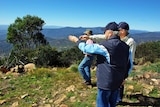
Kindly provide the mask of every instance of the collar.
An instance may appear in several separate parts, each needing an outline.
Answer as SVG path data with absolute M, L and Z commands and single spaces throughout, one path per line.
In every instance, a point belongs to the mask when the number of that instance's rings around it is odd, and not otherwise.
M 120 40 L 123 40 L 121 41 L 127 42 L 129 38 L 128 34 L 127 36 L 126 36 Z
M 113 35 L 115 36 L 112 36 L 108 39 L 119 39 L 121 38 L 117 35 Z

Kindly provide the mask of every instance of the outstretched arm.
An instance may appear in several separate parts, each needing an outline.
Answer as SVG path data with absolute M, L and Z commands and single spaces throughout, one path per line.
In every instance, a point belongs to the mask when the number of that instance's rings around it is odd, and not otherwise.
M 94 39 L 106 39 L 105 35 L 103 34 L 97 34 L 89 36 L 89 38 Z
M 107 61 L 108 61 L 109 64 L 110 62 L 110 56 L 108 51 L 103 45 L 92 43 L 94 44 L 85 44 L 87 43 L 82 40 L 84 39 L 79 40 L 76 36 L 70 36 L 72 35 L 68 36 L 68 38 L 69 40 L 78 44 L 78 48 L 83 52 L 90 54 L 97 54 L 105 56 Z
M 68 38 L 71 42 L 75 42 L 76 43 L 79 39 L 75 36 L 69 35 Z
M 71 35 L 69 35 L 68 38 L 69 40 L 76 43 L 77 42 L 79 41 L 77 40 L 85 40 L 85 41 L 89 39 L 89 37 L 85 35 L 80 36 L 79 38 L 75 36 Z

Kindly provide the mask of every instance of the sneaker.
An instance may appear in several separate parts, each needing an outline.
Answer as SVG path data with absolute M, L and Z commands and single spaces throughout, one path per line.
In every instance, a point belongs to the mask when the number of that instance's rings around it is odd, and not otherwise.
M 116 105 L 121 105 L 123 102 L 122 101 L 118 101 L 117 100 Z
M 85 81 L 84 84 L 88 85 L 92 85 L 91 81 Z

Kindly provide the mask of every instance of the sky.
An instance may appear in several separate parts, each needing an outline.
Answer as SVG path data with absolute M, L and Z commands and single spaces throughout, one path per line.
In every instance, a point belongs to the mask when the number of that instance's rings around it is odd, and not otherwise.
M 109 22 L 113 22 L 113 21 L 118 23 L 122 21 L 123 21 L 127 22 L 132 30 L 137 30 L 156 31 L 160 31 L 160 0 L 0 0 L 0 25 L 9 25 L 13 23 L 18 18 L 16 17 L 22 18 L 27 15 L 36 16 L 40 17 L 41 19 L 45 21 L 45 26 L 49 26 L 78 27 L 105 27 Z

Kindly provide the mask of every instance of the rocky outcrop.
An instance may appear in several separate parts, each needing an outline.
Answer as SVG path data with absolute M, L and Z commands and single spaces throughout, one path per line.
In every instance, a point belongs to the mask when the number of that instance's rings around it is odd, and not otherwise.
M 24 66 L 24 71 L 27 72 L 34 71 L 32 70 L 36 69 L 36 67 L 34 63 L 29 63 L 25 65 Z

